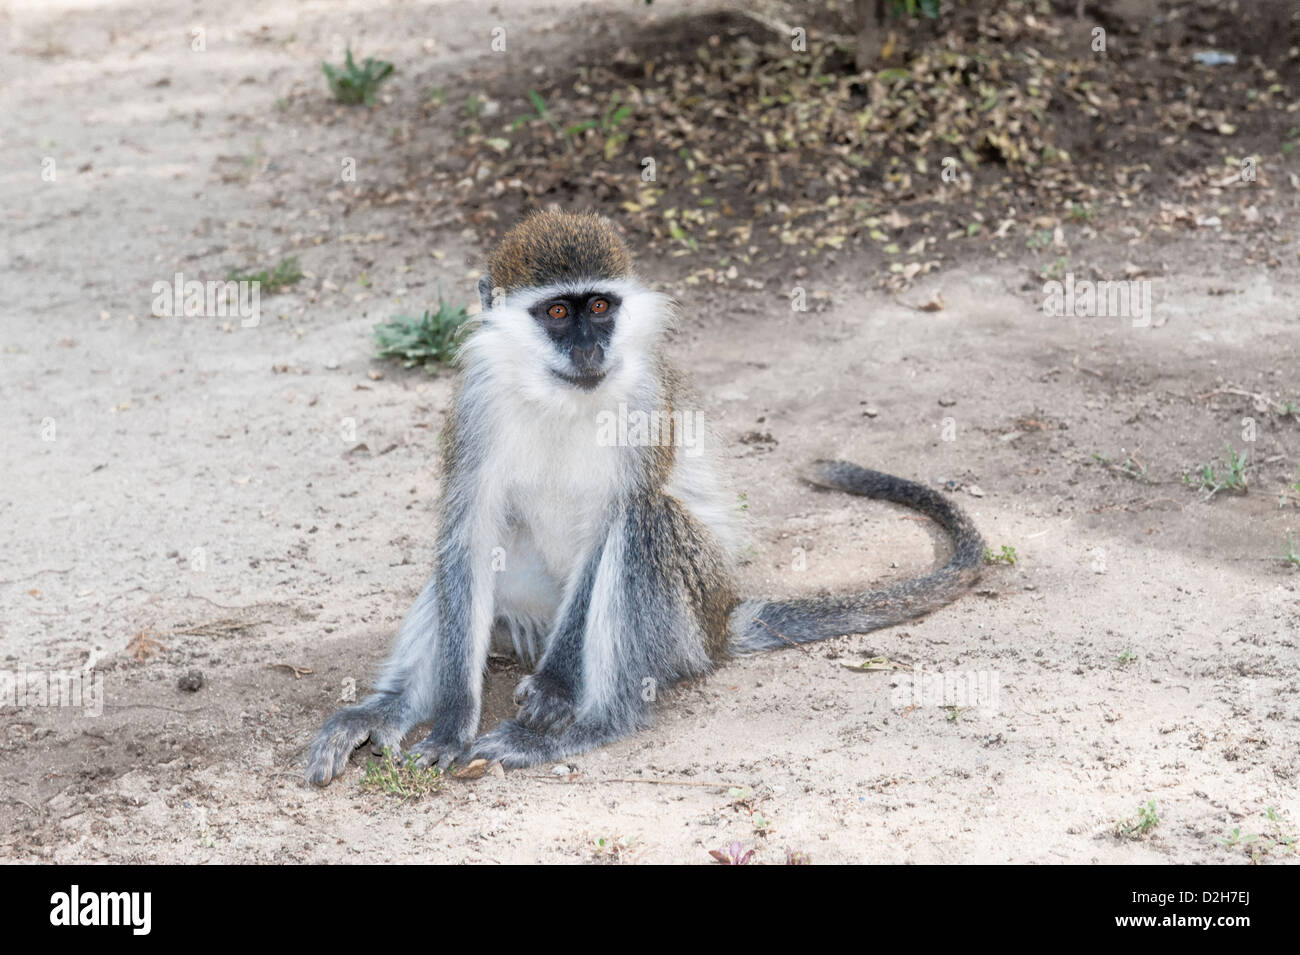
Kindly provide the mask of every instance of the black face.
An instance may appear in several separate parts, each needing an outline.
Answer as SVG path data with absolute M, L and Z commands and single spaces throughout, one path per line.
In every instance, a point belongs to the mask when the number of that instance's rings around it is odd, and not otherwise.
M 560 351 L 569 357 L 570 368 L 567 372 L 553 371 L 559 378 L 583 390 L 593 390 L 606 375 L 606 350 L 621 300 L 609 292 L 589 292 L 576 295 L 563 295 L 541 301 L 529 310 Z

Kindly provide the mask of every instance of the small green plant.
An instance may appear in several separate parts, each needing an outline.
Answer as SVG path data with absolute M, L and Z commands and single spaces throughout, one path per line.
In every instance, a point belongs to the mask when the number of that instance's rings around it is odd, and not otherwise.
M 996 553 L 990 548 L 986 547 L 984 552 L 983 559 L 986 564 L 993 564 L 1004 563 L 1010 565 L 1016 565 L 1018 558 L 1015 548 L 1007 545 L 1001 545 L 1001 553 Z
M 1052 263 L 1040 272 L 1041 277 L 1045 280 L 1052 281 L 1060 281 L 1064 280 L 1068 267 L 1067 259 L 1063 256 L 1058 256 Z
M 379 761 L 372 759 L 368 760 L 361 782 L 361 789 L 366 792 L 383 792 L 406 801 L 436 792 L 442 788 L 444 781 L 442 773 L 436 768 L 422 768 L 417 765 L 418 757 L 414 754 L 408 755 L 404 761 L 399 762 L 390 748 L 386 747 Z
M 1287 549 L 1283 555 L 1283 559 L 1291 565 L 1300 568 L 1300 553 L 1297 553 L 1296 546 L 1293 539 L 1293 535 L 1288 532 L 1288 538 Z
M 371 105 L 379 87 L 388 80 L 394 70 L 393 63 L 368 57 L 358 69 L 349 46 L 346 52 L 345 64 L 340 68 L 322 61 L 322 69 L 326 77 L 331 93 L 338 102 L 351 105 L 360 104 Z
M 624 104 L 620 105 L 620 96 L 616 91 L 611 98 L 610 105 L 599 118 L 585 120 L 570 126 L 565 131 L 566 137 L 571 137 L 591 129 L 597 129 L 605 136 L 604 152 L 606 160 L 612 160 L 628 137 L 627 133 L 619 131 L 618 127 L 631 114 L 631 106 Z
M 732 800 L 731 807 L 739 809 L 752 809 L 755 795 L 754 790 L 748 786 L 743 787 L 731 787 L 728 791 L 728 797 Z
M 1204 465 L 1196 475 L 1184 475 L 1184 483 L 1197 489 L 1208 489 L 1207 501 L 1220 491 L 1227 490 L 1245 494 L 1247 490 L 1248 451 L 1236 452 L 1229 443 L 1227 447 L 1228 457 L 1218 471 L 1213 461 Z
M 1116 823 L 1114 829 L 1115 835 L 1120 838 L 1139 839 L 1147 834 L 1158 826 L 1160 821 L 1157 812 L 1155 800 L 1149 800 L 1146 805 L 1139 808 L 1136 820 L 1130 819 L 1122 820 Z
M 676 241 L 681 242 L 693 252 L 698 251 L 698 241 L 676 222 L 669 219 L 666 223 L 669 234 L 672 239 Z
M 1300 843 L 1294 831 L 1287 826 L 1276 808 L 1269 806 L 1261 816 L 1266 821 L 1265 832 L 1242 834 L 1241 827 L 1234 827 L 1227 836 L 1222 839 L 1222 845 L 1231 848 L 1241 847 L 1245 848 L 1253 864 L 1259 864 L 1271 858 L 1276 858 L 1286 854 L 1300 854 Z
M 558 134 L 565 135 L 564 130 L 551 114 L 543 97 L 536 90 L 530 89 L 526 93 L 535 113 L 531 115 L 524 115 L 516 118 L 511 125 L 510 131 L 513 132 L 523 125 L 538 119 L 545 121 Z
M 462 125 L 458 127 L 457 134 L 461 136 L 472 136 L 482 132 L 481 120 L 485 118 L 489 101 L 476 93 L 469 93 L 466 98 L 464 103 L 459 109 L 458 113 L 463 121 Z
M 228 274 L 228 280 L 240 282 L 260 283 L 260 290 L 273 295 L 287 287 L 295 284 L 304 277 L 297 257 L 286 257 L 272 271 L 263 270 L 253 273 L 243 273 L 233 270 Z
M 598 837 L 592 841 L 592 853 L 593 859 L 603 862 L 621 862 L 624 855 L 631 851 L 635 845 L 635 837 L 629 836 L 617 836 L 613 837 Z
M 437 312 L 425 310 L 420 317 L 396 316 L 390 322 L 377 325 L 374 329 L 374 337 L 378 350 L 378 357 L 402 361 L 406 368 L 422 365 L 432 373 L 439 364 L 450 364 L 454 359 L 460 336 L 470 318 L 465 307 L 453 307 L 441 300 Z
M 1122 666 L 1125 666 L 1137 660 L 1137 654 L 1131 649 L 1126 649 L 1120 653 L 1116 659 L 1116 662 Z
M 251 183 L 265 164 L 265 153 L 262 139 L 259 137 L 255 139 L 253 150 L 242 158 L 247 180 Z
M 771 832 L 772 824 L 757 808 L 758 799 L 752 787 L 733 787 L 728 790 L 728 795 L 731 800 L 731 807 L 738 811 L 748 812 L 755 834 L 766 836 Z
M 1287 154 L 1294 150 L 1300 142 L 1300 126 L 1292 126 L 1288 132 L 1282 145 L 1281 150 L 1283 154 Z
M 938 19 L 941 0 L 890 0 L 890 9 L 893 16 L 898 17 L 911 17 L 922 15 L 929 19 Z
M 1300 507 L 1300 467 L 1298 467 L 1296 475 L 1297 479 L 1294 483 L 1290 483 L 1279 492 L 1278 508 L 1286 507 L 1289 503 Z
M 534 113 L 517 117 L 510 126 L 511 133 L 527 123 L 537 120 L 545 121 L 557 134 L 563 137 L 568 147 L 573 149 L 573 137 L 592 129 L 599 130 L 605 137 L 604 153 L 607 159 L 612 159 L 629 136 L 618 128 L 631 113 L 631 106 L 622 103 L 618 93 L 614 93 L 606 110 L 598 117 L 586 119 L 565 127 L 558 122 L 550 111 L 543 97 L 535 90 L 526 91 Z
M 947 721 L 951 723 L 957 723 L 961 721 L 966 708 L 961 708 L 956 706 L 948 707 L 946 715 Z
M 1092 222 L 1095 214 L 1095 209 L 1090 206 L 1071 201 L 1067 203 L 1067 216 L 1071 222 Z
M 1132 455 L 1127 456 L 1122 463 L 1116 463 L 1104 455 L 1094 452 L 1091 457 L 1108 469 L 1135 480 L 1145 481 L 1147 477 L 1147 468 Z
M 1038 251 L 1047 248 L 1052 244 L 1054 236 L 1052 230 L 1036 230 L 1026 241 L 1026 247 L 1033 251 Z

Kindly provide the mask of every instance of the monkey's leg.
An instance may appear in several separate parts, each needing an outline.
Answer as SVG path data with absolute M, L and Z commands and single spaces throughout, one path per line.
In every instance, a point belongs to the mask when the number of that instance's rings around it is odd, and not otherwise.
M 537 673 L 520 684 L 522 704 L 518 715 L 477 740 L 470 751 L 473 756 L 500 760 L 508 767 L 521 767 L 562 758 L 616 740 L 646 726 L 656 690 L 686 676 L 707 672 L 711 665 L 703 627 L 693 608 L 700 605 L 701 567 L 710 568 L 721 560 L 714 541 L 672 499 L 662 498 L 631 505 L 615 522 L 570 589 L 551 640 Z
M 306 779 L 317 785 L 324 785 L 342 773 L 352 752 L 369 738 L 376 754 L 387 747 L 397 750 L 405 733 L 428 715 L 432 686 L 432 654 L 438 635 L 438 585 L 436 575 L 425 586 L 403 625 L 391 655 L 373 693 L 359 704 L 339 710 L 328 719 L 310 746 L 307 759 Z
M 558 732 L 572 725 L 581 694 L 584 669 L 584 650 L 593 595 L 607 543 L 603 542 L 586 562 L 568 587 L 545 651 L 534 673 L 525 677 L 516 687 L 514 698 L 520 709 L 515 720 L 539 733 Z
M 342 772 L 353 750 L 369 738 L 376 752 L 388 747 L 396 751 L 406 731 L 434 715 L 434 731 L 413 750 L 424 765 L 453 760 L 474 737 L 480 716 L 483 672 L 490 640 L 491 582 L 489 572 L 471 573 L 471 567 L 483 563 L 472 556 L 462 533 L 444 533 L 440 541 L 437 572 L 421 593 L 403 628 L 373 694 L 358 705 L 340 710 L 327 721 L 308 751 L 307 780 L 322 786 Z
M 441 632 L 433 646 L 431 675 L 433 728 L 427 737 L 411 749 L 420 766 L 448 766 L 464 753 L 477 731 L 481 713 L 483 681 L 490 642 L 493 613 L 492 580 L 488 542 L 496 538 L 484 532 L 472 535 L 452 531 L 443 535 L 439 556 L 440 587 L 439 613 Z M 464 540 L 471 535 L 480 543 L 473 552 Z

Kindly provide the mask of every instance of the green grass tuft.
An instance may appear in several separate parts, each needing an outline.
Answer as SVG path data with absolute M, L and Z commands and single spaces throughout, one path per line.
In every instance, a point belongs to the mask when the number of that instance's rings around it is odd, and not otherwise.
M 268 294 L 274 294 L 289 286 L 294 285 L 304 277 L 297 257 L 286 257 L 274 269 L 242 274 L 233 270 L 228 275 L 228 280 L 243 282 L 257 282 L 260 286 L 260 290 Z
M 348 47 L 344 66 L 340 68 L 322 61 L 322 70 L 326 76 L 331 93 L 338 102 L 351 105 L 360 104 L 371 105 L 379 87 L 389 79 L 394 70 L 394 65 L 390 62 L 368 57 L 359 68 L 356 64 Z
M 1010 565 L 1015 565 L 1018 560 L 1018 556 L 1014 547 L 1002 544 L 1000 553 L 995 553 L 991 548 L 986 547 L 983 555 L 983 559 L 986 564 L 993 564 L 1004 563 Z
M 1219 491 L 1228 490 L 1243 494 L 1247 492 L 1248 451 L 1236 452 L 1229 444 L 1227 448 L 1228 456 L 1221 467 L 1217 470 L 1213 461 L 1204 465 L 1196 475 L 1184 475 L 1184 483 L 1192 487 L 1209 491 L 1206 500 L 1212 499 Z
M 1148 834 L 1159 826 L 1160 821 L 1155 801 L 1150 799 L 1145 805 L 1139 807 L 1137 818 L 1121 820 L 1114 825 L 1114 833 L 1118 838 L 1139 839 Z
M 420 316 L 395 316 L 393 320 L 376 326 L 373 332 L 379 357 L 402 361 L 405 367 L 424 366 L 432 373 L 438 365 L 452 364 L 461 334 L 470 317 L 465 307 L 453 307 L 441 301 L 436 312 L 426 311 Z
M 394 756 L 391 750 L 386 748 L 380 760 L 369 759 L 361 781 L 361 789 L 366 792 L 380 792 L 395 796 L 403 800 L 411 800 L 439 791 L 445 783 L 443 775 L 437 768 L 420 768 L 416 764 L 418 758 L 413 753 L 400 763 Z

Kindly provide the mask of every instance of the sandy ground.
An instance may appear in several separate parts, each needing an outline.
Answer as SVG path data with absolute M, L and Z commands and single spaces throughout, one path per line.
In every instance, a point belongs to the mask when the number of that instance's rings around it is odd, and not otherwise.
M 246 16 L 221 3 L 44 4 L 8 4 L 0 124 L 0 198 L 5 213 L 0 305 L 0 528 L 0 667 L 92 669 L 105 679 L 102 716 L 71 708 L 0 706 L 0 857 L 15 861 L 244 862 L 585 861 L 602 857 L 595 840 L 631 840 L 623 860 L 707 863 L 707 850 L 738 840 L 775 863 L 792 847 L 820 862 L 1247 862 L 1224 836 L 1266 832 L 1261 812 L 1276 806 L 1289 833 L 1299 829 L 1300 683 L 1297 678 L 1300 572 L 1278 560 L 1300 512 L 1277 501 L 1300 461 L 1300 424 L 1215 388 L 1300 394 L 1300 282 L 1293 245 L 1280 268 L 1245 267 L 1197 238 L 1123 254 L 1155 272 L 1153 327 L 1136 329 L 1121 319 L 1047 319 L 1015 262 L 968 262 L 949 266 L 897 300 L 870 289 L 844 255 L 822 311 L 792 313 L 785 298 L 670 287 L 685 305 L 672 353 L 696 383 L 726 445 L 724 465 L 747 507 L 753 543 L 743 576 L 747 592 L 808 593 L 907 577 L 942 556 L 942 540 L 907 512 L 805 489 L 793 477 L 801 461 L 832 454 L 935 483 L 952 480 L 993 548 L 1014 546 L 1020 562 L 989 568 L 977 592 L 912 626 L 739 661 L 672 696 L 652 730 L 567 763 L 464 782 L 413 803 L 361 791 L 359 767 L 323 791 L 300 782 L 303 749 L 351 679 L 364 687 L 428 570 L 435 525 L 438 443 L 451 380 L 372 361 L 372 324 L 448 296 L 469 301 L 484 251 L 471 238 L 379 208 L 350 214 L 338 158 L 377 170 L 400 118 L 294 123 L 274 106 L 287 89 L 321 89 L 321 51 L 339 60 L 344 39 L 400 65 L 392 96 L 424 76 L 479 58 L 493 16 L 476 3 L 268 3 Z M 308 278 L 263 305 L 262 322 L 150 317 L 153 283 L 275 261 L 298 254 Z M 996 674 L 999 705 L 987 711 L 894 701 L 890 674 L 845 668 L 875 653 L 940 674 Z M 1251 493 L 1203 500 L 1180 477 L 1241 442 L 1244 416 L 1257 419 Z M 553 5 L 510 3 L 509 21 L 527 44 L 555 42 Z M 488 722 L 504 715 L 517 672 L 494 666 Z M 1113 834 L 1154 799 L 1160 824 L 1139 840 Z M 1132 481 L 1095 461 L 1138 452 L 1149 479 Z M 725 790 L 749 786 L 768 833 Z M 142 631 L 163 647 L 138 662 L 126 647 Z M 938 290 L 948 303 L 940 313 L 909 308 Z M 196 694 L 176 685 L 192 669 L 205 677 Z M 207 28 L 204 52 L 189 49 L 196 24 Z

